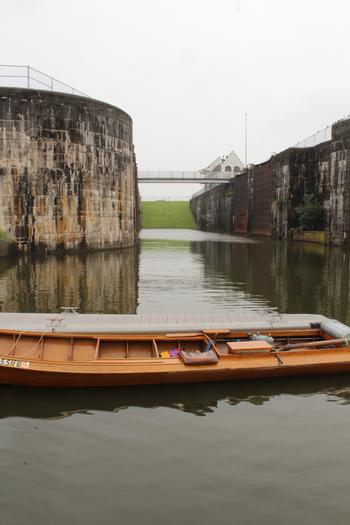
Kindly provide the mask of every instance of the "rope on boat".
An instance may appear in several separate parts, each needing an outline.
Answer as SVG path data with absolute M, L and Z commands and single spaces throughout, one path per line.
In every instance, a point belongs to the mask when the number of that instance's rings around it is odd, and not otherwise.
M 26 357 L 33 352 L 43 339 L 45 335 L 49 334 L 52 332 L 50 331 L 46 331 L 41 333 L 39 340 L 30 348 L 30 350 L 18 356 L 19 358 Z M 31 332 L 24 331 L 23 333 L 22 331 L 14 344 L 11 348 L 7 355 L 10 356 L 12 352 L 14 352 L 16 346 L 22 336 L 22 335 L 30 333 Z
M 13 344 L 9 351 L 7 355 L 9 356 L 13 354 L 16 347 L 18 343 L 22 336 L 25 332 L 21 332 Z
M 284 365 L 284 363 L 282 359 L 279 354 L 278 354 L 276 349 L 272 349 L 271 352 L 276 358 L 278 361 L 280 365 Z

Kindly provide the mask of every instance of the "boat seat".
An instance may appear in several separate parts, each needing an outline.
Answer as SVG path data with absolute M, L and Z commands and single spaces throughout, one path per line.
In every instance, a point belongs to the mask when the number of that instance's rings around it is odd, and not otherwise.
M 178 354 L 185 365 L 208 365 L 217 364 L 219 359 L 217 354 L 213 351 L 200 352 L 199 350 L 192 352 L 183 350 Z
M 259 340 L 255 341 L 243 341 L 227 342 L 229 354 L 240 353 L 244 353 L 261 352 L 263 353 L 270 352 L 273 348 L 271 344 L 264 340 Z

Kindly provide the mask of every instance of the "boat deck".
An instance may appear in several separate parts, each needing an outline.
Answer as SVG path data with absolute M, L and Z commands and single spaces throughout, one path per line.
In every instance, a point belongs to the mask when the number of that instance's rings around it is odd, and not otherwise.
M 310 326 L 310 323 L 319 323 L 328 319 L 324 316 L 313 314 L 261 314 L 257 313 L 227 314 L 134 314 L 127 315 L 121 314 L 77 314 L 64 312 L 60 314 L 40 313 L 0 313 L 0 330 L 28 331 L 41 332 L 92 333 L 131 333 L 135 334 L 139 333 L 184 332 L 221 329 L 240 330 L 246 330 L 253 329 L 257 330 L 305 328 Z

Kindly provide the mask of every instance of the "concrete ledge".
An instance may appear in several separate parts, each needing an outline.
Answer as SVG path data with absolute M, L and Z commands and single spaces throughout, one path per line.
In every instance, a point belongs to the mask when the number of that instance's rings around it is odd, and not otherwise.
M 15 245 L 13 242 L 4 240 L 0 240 L 0 258 L 6 257 L 8 256 L 15 251 Z
M 309 231 L 311 230 L 306 231 L 298 229 L 294 229 L 292 237 L 293 241 L 297 241 L 310 242 L 321 244 L 329 244 L 330 240 L 329 235 L 326 231 Z

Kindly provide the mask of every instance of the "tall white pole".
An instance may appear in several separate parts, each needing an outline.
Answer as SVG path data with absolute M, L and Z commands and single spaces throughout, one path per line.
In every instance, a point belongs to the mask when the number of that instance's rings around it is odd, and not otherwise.
M 247 113 L 245 113 L 245 166 L 247 169 Z

